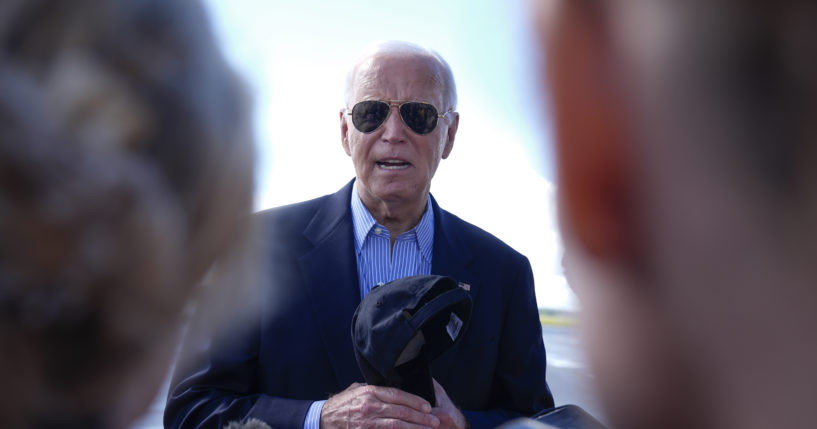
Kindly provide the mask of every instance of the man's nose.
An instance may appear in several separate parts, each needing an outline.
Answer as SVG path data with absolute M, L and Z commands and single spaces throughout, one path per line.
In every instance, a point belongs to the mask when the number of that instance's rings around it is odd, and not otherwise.
M 399 106 L 392 105 L 390 108 L 390 112 L 385 122 L 382 126 L 384 129 L 382 136 L 382 140 L 397 143 L 404 142 L 407 136 L 408 129 L 400 116 Z

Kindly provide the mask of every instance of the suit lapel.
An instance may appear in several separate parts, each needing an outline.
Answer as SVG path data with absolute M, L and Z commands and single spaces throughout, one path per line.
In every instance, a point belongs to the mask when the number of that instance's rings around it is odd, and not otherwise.
M 479 286 L 478 281 L 467 268 L 473 258 L 470 250 L 461 241 L 459 234 L 459 227 L 454 216 L 440 208 L 432 196 L 432 203 L 435 219 L 434 239 L 431 274 L 451 276 L 460 282 L 469 284 L 472 296 L 476 295 Z
M 457 219 L 449 213 L 440 209 L 432 196 L 432 202 L 435 218 L 434 241 L 432 263 L 432 274 L 449 276 L 461 283 L 468 283 L 472 297 L 475 303 L 480 289 L 479 279 L 467 268 L 473 259 L 469 248 L 463 244 L 459 235 L 461 226 Z M 442 383 L 441 377 L 450 372 L 449 368 L 456 363 L 454 350 L 458 347 L 455 347 L 446 351 L 432 363 L 432 375 Z
M 353 231 L 350 206 L 351 182 L 342 189 L 328 198 L 318 209 L 304 232 L 305 237 L 311 241 L 315 247 L 311 251 L 300 258 L 300 265 L 316 318 L 321 329 L 322 338 L 330 361 L 341 389 L 346 388 L 351 383 L 362 380 L 355 357 L 351 339 L 351 318 L 360 301 L 356 260 L 354 252 Z

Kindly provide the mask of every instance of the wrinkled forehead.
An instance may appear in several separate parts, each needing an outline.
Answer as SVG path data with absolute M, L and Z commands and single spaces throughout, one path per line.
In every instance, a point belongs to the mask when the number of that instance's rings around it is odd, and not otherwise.
M 370 99 L 374 99 L 398 101 L 421 101 L 430 103 L 441 109 L 443 103 L 445 87 L 440 66 L 432 57 L 413 54 L 381 54 L 368 57 L 356 65 L 352 90 L 353 102 Z

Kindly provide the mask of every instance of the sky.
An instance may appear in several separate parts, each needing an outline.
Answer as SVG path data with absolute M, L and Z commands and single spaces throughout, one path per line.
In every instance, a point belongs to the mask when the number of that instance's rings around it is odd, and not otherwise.
M 407 40 L 438 51 L 449 63 L 455 76 L 459 99 L 460 123 L 452 155 L 441 163 L 430 190 L 443 208 L 492 233 L 531 259 L 539 307 L 577 310 L 576 299 L 565 283 L 561 268 L 562 247 L 557 227 L 551 141 L 552 133 L 536 70 L 538 61 L 527 0 L 417 0 L 402 2 L 363 0 L 332 1 L 230 0 L 205 0 L 217 38 L 229 61 L 244 79 L 254 104 L 255 137 L 258 145 L 256 210 L 305 200 L 337 191 L 355 175 L 352 163 L 341 147 L 338 111 L 344 106 L 343 94 L 346 73 L 367 45 L 384 40 Z

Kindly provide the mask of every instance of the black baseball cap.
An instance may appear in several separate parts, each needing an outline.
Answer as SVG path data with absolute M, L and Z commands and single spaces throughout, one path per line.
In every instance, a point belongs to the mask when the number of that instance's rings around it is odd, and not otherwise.
M 419 275 L 399 279 L 372 289 L 359 305 L 352 319 L 352 339 L 359 368 L 368 384 L 394 387 L 425 398 L 432 406 L 436 405 L 430 366 L 432 361 L 454 345 L 465 334 L 472 311 L 472 299 L 469 292 L 450 277 L 434 275 Z

